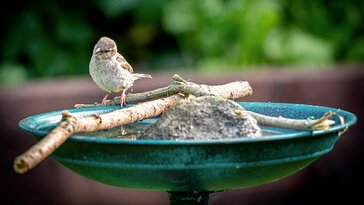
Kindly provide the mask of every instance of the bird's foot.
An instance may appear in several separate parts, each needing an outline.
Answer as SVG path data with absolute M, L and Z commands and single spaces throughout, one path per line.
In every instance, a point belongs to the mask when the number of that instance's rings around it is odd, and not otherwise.
M 109 95 L 110 94 L 106 94 L 102 100 L 101 105 L 106 106 L 109 101 L 110 103 L 110 100 L 107 100 L 107 99 Z
M 103 100 L 101 103 L 101 105 L 105 106 L 109 105 L 107 104 L 112 100 Z

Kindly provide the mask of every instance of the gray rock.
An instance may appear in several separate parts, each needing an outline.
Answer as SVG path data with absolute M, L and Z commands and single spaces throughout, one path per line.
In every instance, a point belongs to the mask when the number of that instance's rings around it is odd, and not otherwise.
M 146 129 L 140 138 L 149 139 L 164 139 L 187 140 L 202 140 L 247 137 L 257 137 L 261 136 L 261 131 L 257 124 L 256 120 L 244 112 L 244 108 L 232 101 L 219 97 L 207 96 L 180 101 L 177 105 L 165 112 L 157 122 Z

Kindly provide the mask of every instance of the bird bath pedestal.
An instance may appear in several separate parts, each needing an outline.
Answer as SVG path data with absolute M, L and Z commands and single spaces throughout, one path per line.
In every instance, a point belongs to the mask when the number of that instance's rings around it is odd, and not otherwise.
M 308 165 L 323 155 L 332 150 L 341 133 L 347 128 L 355 123 L 356 117 L 351 113 L 337 109 L 325 107 L 297 104 L 263 103 L 239 103 L 248 110 L 271 116 L 281 116 L 298 119 L 305 119 L 311 116 L 318 118 L 328 111 L 333 111 L 345 118 L 345 123 L 343 125 L 338 122 L 328 130 L 314 131 L 300 131 L 267 127 L 262 127 L 262 131 L 270 135 L 259 138 L 236 138 L 232 139 L 196 141 L 188 140 L 183 141 L 167 140 L 132 140 L 116 138 L 106 138 L 84 135 L 75 135 L 69 138 L 52 156 L 60 163 L 71 170 L 85 177 L 107 184 L 128 188 L 168 191 L 171 204 L 208 204 L 209 193 L 231 189 L 258 185 L 270 182 L 292 174 Z M 19 123 L 22 129 L 31 133 L 39 140 L 61 120 L 61 110 L 28 117 Z M 110 106 L 108 107 L 94 107 L 68 110 L 76 117 L 86 116 L 97 113 L 104 113 L 120 108 Z M 148 119 L 137 123 L 153 123 L 156 119 Z

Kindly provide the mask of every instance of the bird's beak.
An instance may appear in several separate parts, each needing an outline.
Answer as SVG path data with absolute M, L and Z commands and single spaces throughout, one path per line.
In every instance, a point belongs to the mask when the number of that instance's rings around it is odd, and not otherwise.
M 101 49 L 99 48 L 97 48 L 94 53 L 96 54 L 96 53 L 100 52 Z

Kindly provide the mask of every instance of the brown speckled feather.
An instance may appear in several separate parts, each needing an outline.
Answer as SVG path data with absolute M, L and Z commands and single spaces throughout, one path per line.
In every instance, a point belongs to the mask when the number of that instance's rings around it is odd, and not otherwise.
M 125 59 L 121 54 L 117 53 L 116 59 L 118 63 L 119 62 L 122 68 L 123 68 L 131 73 L 133 73 L 133 69 L 132 67 Z

